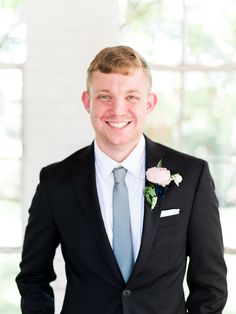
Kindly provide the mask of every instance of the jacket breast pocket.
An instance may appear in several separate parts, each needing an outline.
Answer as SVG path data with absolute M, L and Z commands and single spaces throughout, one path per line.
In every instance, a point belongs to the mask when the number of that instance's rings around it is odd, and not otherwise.
M 167 227 L 173 225 L 179 224 L 184 222 L 184 215 L 180 210 L 179 214 L 172 215 L 170 216 L 160 217 L 160 221 L 159 226 L 161 228 Z

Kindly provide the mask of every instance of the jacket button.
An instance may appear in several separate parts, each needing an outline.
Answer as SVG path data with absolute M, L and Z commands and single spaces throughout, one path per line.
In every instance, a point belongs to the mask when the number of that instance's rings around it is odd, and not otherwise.
M 130 296 L 131 295 L 131 291 L 127 289 L 128 290 L 124 290 L 123 292 L 123 296 L 126 298 Z

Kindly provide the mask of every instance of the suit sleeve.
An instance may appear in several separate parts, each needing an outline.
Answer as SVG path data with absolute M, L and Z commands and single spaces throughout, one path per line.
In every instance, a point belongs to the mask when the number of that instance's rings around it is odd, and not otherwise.
M 226 267 L 223 255 L 223 242 L 218 207 L 218 202 L 215 194 L 213 181 L 211 177 L 207 163 L 203 162 L 202 169 L 195 195 L 188 231 L 188 238 L 187 247 L 189 258 L 189 265 L 187 275 L 187 280 L 190 292 L 186 303 L 189 314 L 206 314 L 208 313 L 221 314 L 227 299 Z
M 25 233 L 22 256 L 22 260 L 20 264 L 21 271 L 16 278 L 17 285 L 21 295 L 21 308 L 23 314 L 50 314 L 54 313 L 54 297 L 50 282 L 56 279 L 56 276 L 53 267 L 53 261 L 56 248 L 59 242 L 59 237 L 53 218 L 52 212 L 50 206 L 44 181 L 44 172 L 42 169 L 40 176 L 40 181 L 33 199 L 29 212 L 29 218 Z

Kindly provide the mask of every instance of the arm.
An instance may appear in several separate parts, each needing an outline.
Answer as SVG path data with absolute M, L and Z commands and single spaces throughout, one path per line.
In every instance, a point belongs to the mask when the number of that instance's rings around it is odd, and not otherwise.
M 203 162 L 202 169 L 195 195 L 188 229 L 187 252 L 190 258 L 187 276 L 187 280 L 190 292 L 186 305 L 190 314 L 206 314 L 208 313 L 221 314 L 227 299 L 226 267 L 223 255 L 223 246 L 222 235 L 219 216 L 218 205 L 214 190 L 214 184 L 211 177 L 207 163 Z
M 20 265 L 21 270 L 16 279 L 17 284 L 21 295 L 21 308 L 23 314 L 43 313 L 48 314 L 54 313 L 54 297 L 52 288 L 50 286 L 50 282 L 56 279 L 53 267 L 53 261 L 55 254 L 56 247 L 58 246 L 59 240 L 55 224 L 54 223 L 52 213 L 48 199 L 44 180 L 43 169 L 40 175 L 40 183 L 38 186 L 29 211 L 30 214 L 28 224 L 26 228 L 25 237 L 23 246 L 22 261 Z

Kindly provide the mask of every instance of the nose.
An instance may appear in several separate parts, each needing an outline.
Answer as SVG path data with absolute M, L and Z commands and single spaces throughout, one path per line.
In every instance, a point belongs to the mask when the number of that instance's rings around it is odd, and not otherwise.
M 117 115 L 122 115 L 126 113 L 127 112 L 127 108 L 125 100 L 121 98 L 118 98 L 114 99 L 114 100 L 112 104 L 112 112 Z

